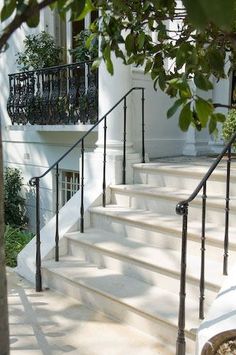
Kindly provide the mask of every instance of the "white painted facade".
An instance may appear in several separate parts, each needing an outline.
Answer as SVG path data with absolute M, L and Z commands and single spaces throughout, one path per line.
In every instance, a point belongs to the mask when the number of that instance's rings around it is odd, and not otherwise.
M 42 174 L 51 165 L 84 133 L 85 127 L 73 126 L 40 127 L 34 126 L 12 126 L 6 108 L 8 96 L 8 74 L 16 72 L 15 55 L 17 51 L 22 50 L 24 37 L 27 33 L 45 30 L 61 40 L 61 29 L 53 13 L 49 10 L 45 10 L 41 15 L 40 25 L 37 29 L 31 30 L 25 25 L 14 34 L 9 42 L 9 49 L 0 56 L 0 68 L 1 72 L 0 83 L 2 89 L 0 93 L 0 109 L 4 157 L 5 166 L 17 167 L 23 172 L 26 198 L 32 228 L 34 224 L 34 193 L 28 184 L 28 180 L 33 176 Z M 217 145 L 208 134 L 207 131 L 197 132 L 191 129 L 186 133 L 181 132 L 178 126 L 178 113 L 172 119 L 166 120 L 166 111 L 171 105 L 171 100 L 159 90 L 155 91 L 153 87 L 153 83 L 149 75 L 144 75 L 142 69 L 131 67 L 126 67 L 114 58 L 115 68 L 115 74 L 111 78 L 102 64 L 99 73 L 99 113 L 100 117 L 112 107 L 127 91 L 136 86 L 141 86 L 145 88 L 145 130 L 146 154 L 151 158 L 183 155 L 200 155 L 217 151 Z M 128 151 L 131 155 L 130 162 L 137 161 L 137 153 L 141 153 L 141 99 L 138 92 L 134 92 L 128 100 Z M 121 155 L 122 141 L 123 114 L 122 107 L 108 117 L 108 148 L 112 155 Z M 53 174 L 49 174 L 42 183 L 42 226 L 54 215 L 52 186 L 53 187 Z M 217 85 L 212 94 L 212 98 L 225 104 L 229 102 L 230 85 L 227 80 Z M 92 151 L 96 148 L 95 153 L 101 154 L 103 142 L 102 137 L 102 128 L 100 126 L 98 136 L 95 132 L 86 142 L 86 150 Z M 61 163 L 60 169 L 74 170 L 79 169 L 79 150 L 75 150 L 68 158 Z M 71 44 L 71 30 L 69 23 L 63 27 L 67 30 L 65 36 L 69 48 Z
M 35 221 L 35 191 L 27 184 L 30 178 L 44 173 L 74 142 L 80 138 L 89 127 L 83 126 L 12 126 L 6 110 L 6 105 L 8 97 L 8 74 L 18 71 L 15 64 L 15 53 L 22 49 L 22 44 L 25 34 L 30 32 L 25 25 L 12 36 L 9 49 L 0 56 L 1 83 L 0 100 L 0 110 L 4 158 L 5 166 L 16 167 L 22 171 L 24 177 L 25 193 L 30 221 L 30 228 L 34 229 Z M 178 113 L 171 120 L 166 120 L 166 111 L 171 105 L 171 100 L 162 92 L 154 90 L 151 78 L 143 73 L 142 69 L 123 66 L 119 61 L 114 59 L 115 67 L 115 73 L 113 77 L 108 74 L 102 63 L 99 73 L 99 117 L 103 115 L 128 91 L 133 87 L 145 87 L 145 131 L 146 153 L 149 158 L 183 155 L 201 155 L 217 152 L 222 144 L 220 137 L 217 143 L 208 134 L 207 130 L 200 132 L 191 129 L 186 133 L 181 132 L 178 126 Z M 88 216 L 87 212 L 91 206 L 97 206 L 101 201 L 101 185 L 103 153 L 103 124 L 98 130 L 94 132 L 86 142 L 85 169 L 85 216 L 86 224 Z M 122 157 L 122 145 L 123 113 L 121 108 L 108 117 L 107 148 L 107 185 L 121 183 Z M 54 171 L 41 181 L 41 223 L 42 259 L 51 258 L 54 247 L 55 223 L 54 211 L 55 209 L 53 188 L 54 182 Z M 131 165 L 141 161 L 141 102 L 140 93 L 136 92 L 128 99 L 127 150 L 127 182 L 132 182 Z M 60 211 L 59 237 L 63 239 L 66 232 L 76 230 L 79 220 L 80 195 L 76 194 Z M 19 273 L 29 279 L 34 280 L 35 259 L 35 239 L 19 255 Z M 216 84 L 215 88 L 211 94 L 213 101 L 228 105 L 230 98 L 230 83 L 227 79 Z M 42 14 L 39 28 L 32 32 L 37 32 L 45 29 L 55 35 L 58 30 L 53 15 L 48 10 Z M 80 169 L 80 151 L 76 148 L 60 165 L 60 169 L 76 171 Z M 221 305 L 213 304 L 212 312 L 206 322 L 212 322 L 211 315 L 216 313 L 220 317 L 226 312 Z M 209 337 L 209 333 L 205 334 L 204 325 L 200 331 L 199 350 L 204 344 L 205 340 Z M 71 27 L 67 23 L 67 43 L 71 44 Z M 217 323 L 211 335 L 222 329 L 222 324 Z M 64 253 L 62 241 L 60 253 Z M 225 329 L 229 327 L 227 322 Z

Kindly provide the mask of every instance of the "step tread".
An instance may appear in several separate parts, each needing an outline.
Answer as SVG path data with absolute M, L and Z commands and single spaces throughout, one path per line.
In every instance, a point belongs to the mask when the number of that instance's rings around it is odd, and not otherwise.
M 170 200 L 176 201 L 176 204 L 181 201 L 187 199 L 191 195 L 192 191 L 183 189 L 177 189 L 173 187 L 169 186 L 170 187 L 164 186 L 154 186 L 146 184 L 133 184 L 131 185 L 111 185 L 110 187 L 112 191 L 117 192 L 128 194 L 143 195 L 153 199 L 154 198 L 164 198 Z M 225 195 L 207 193 L 207 205 L 212 207 L 221 208 L 225 208 Z M 202 196 L 201 191 L 196 198 L 192 203 L 202 204 Z M 230 206 L 230 211 L 236 211 L 236 204 Z M 231 203 L 236 201 L 236 196 L 231 196 L 230 201 Z
M 173 234 L 181 236 L 182 230 L 182 220 L 181 216 L 176 215 L 173 210 L 173 215 L 165 215 L 147 210 L 142 209 L 138 209 L 123 207 L 116 205 L 109 204 L 105 208 L 100 206 L 96 207 L 91 207 L 89 212 L 111 217 L 117 220 L 124 221 L 127 223 L 134 224 L 141 227 L 164 232 L 166 234 Z M 206 237 L 207 241 L 217 245 L 222 246 L 224 237 L 224 227 L 213 223 L 206 223 Z M 188 237 L 194 240 L 200 240 L 201 232 L 201 226 L 198 220 L 189 222 L 188 229 Z M 230 235 L 236 235 L 236 227 L 229 227 L 229 237 L 230 249 L 236 249 L 236 242 L 230 239 Z
M 182 162 L 184 163 L 158 162 L 153 163 L 137 163 L 133 165 L 133 168 L 142 172 L 150 172 L 154 173 L 163 172 L 169 173 L 177 175 L 185 175 L 195 177 L 195 176 L 199 178 L 201 176 L 203 177 L 210 167 L 212 162 L 207 162 L 206 165 L 202 164 L 197 164 Z M 226 171 L 226 161 L 224 161 L 219 164 L 210 179 L 214 179 L 221 178 L 225 177 Z M 236 163 L 233 161 L 231 164 L 231 171 L 234 172 L 236 171 Z M 236 181 L 236 174 L 232 174 L 231 179 Z
M 66 234 L 66 237 L 81 244 L 95 248 L 101 252 L 110 254 L 117 259 L 124 259 L 130 262 L 134 262 L 139 265 L 155 271 L 165 273 L 167 272 L 179 277 L 180 267 L 180 255 L 179 251 L 151 246 L 146 243 L 138 242 L 132 239 L 124 238 L 114 233 L 106 232 L 102 230 L 92 228 L 86 230 L 85 233 L 75 232 Z M 206 276 L 205 274 L 206 286 L 217 290 L 220 286 L 223 280 L 221 263 L 206 258 L 205 264 Z M 187 271 L 188 279 L 190 278 L 195 282 L 199 280 L 200 260 L 200 249 L 198 255 L 192 255 L 188 254 Z
M 178 307 L 179 301 L 178 292 L 175 294 L 159 287 L 150 285 L 146 283 L 113 271 L 106 269 L 100 269 L 95 265 L 71 256 L 61 257 L 60 262 L 50 261 L 44 261 L 42 267 L 47 269 L 54 273 L 75 283 L 90 289 L 140 312 L 140 313 L 145 314 L 153 319 L 159 319 L 166 323 L 169 323 L 176 326 L 177 324 Z M 199 325 L 197 319 L 198 310 L 198 300 L 195 302 L 189 298 L 186 303 L 186 313 L 188 314 L 187 329 L 189 330 Z

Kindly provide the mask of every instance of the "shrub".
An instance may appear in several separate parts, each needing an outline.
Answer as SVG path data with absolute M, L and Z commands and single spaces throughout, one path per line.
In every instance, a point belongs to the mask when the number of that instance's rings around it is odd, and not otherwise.
M 34 70 L 58 65 L 62 63 L 62 54 L 63 50 L 62 47 L 58 47 L 55 43 L 54 39 L 51 35 L 44 31 L 43 31 L 38 34 L 34 35 L 27 35 L 23 43 L 25 47 L 24 51 L 16 53 L 17 58 L 16 61 L 20 68 L 20 70 L 26 71 L 27 70 Z
M 17 264 L 17 255 L 32 238 L 33 234 L 29 232 L 23 231 L 22 231 L 18 228 L 14 228 L 6 224 L 4 236 L 5 244 L 5 249 L 6 265 L 10 267 L 15 267 Z
M 90 30 L 83 30 L 79 32 L 79 34 L 74 37 L 75 39 L 75 48 L 70 50 L 70 54 L 74 55 L 75 60 L 79 62 L 87 61 L 90 60 L 94 60 L 98 55 L 98 42 L 97 38 L 95 38 L 90 41 L 91 37 L 90 38 L 91 34 Z
M 11 168 L 7 167 L 4 172 L 4 204 L 5 224 L 8 224 L 13 227 L 18 228 L 24 228 L 28 221 L 26 214 L 25 199 L 22 197 L 21 192 L 23 180 L 21 173 L 17 168 Z
M 224 120 L 222 132 L 223 138 L 225 142 L 228 142 L 232 136 L 236 131 L 236 109 L 231 109 L 229 111 L 225 121 Z M 235 151 L 236 143 L 233 144 L 233 145 Z

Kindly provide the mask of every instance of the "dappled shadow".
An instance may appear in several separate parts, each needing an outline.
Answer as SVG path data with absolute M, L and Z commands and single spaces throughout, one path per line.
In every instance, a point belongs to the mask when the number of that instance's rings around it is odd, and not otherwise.
M 48 355 L 60 354 L 87 355 L 107 355 L 112 354 L 117 355 L 130 354 L 145 354 L 146 349 L 150 355 L 158 354 L 161 347 L 157 343 L 156 339 L 151 339 L 128 327 L 128 328 L 115 320 L 107 317 L 102 314 L 82 305 L 77 301 L 61 294 L 48 290 L 37 294 L 29 283 L 12 272 L 8 274 L 10 337 L 11 355 L 21 353 L 25 355 L 39 354 Z

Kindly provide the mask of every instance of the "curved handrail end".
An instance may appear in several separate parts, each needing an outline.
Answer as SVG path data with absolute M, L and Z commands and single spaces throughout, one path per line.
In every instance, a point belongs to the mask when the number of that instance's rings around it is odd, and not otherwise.
M 36 186 L 36 181 L 37 177 L 32 177 L 29 181 L 29 185 L 32 187 Z
M 184 215 L 187 214 L 188 207 L 188 203 L 186 201 L 183 201 L 179 202 L 176 206 L 176 214 L 180 215 Z

